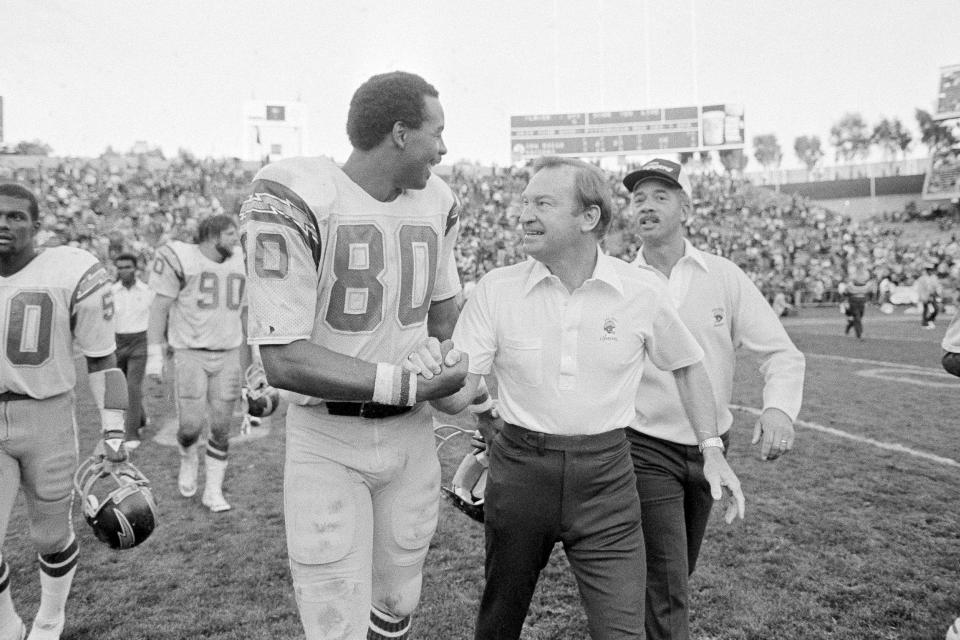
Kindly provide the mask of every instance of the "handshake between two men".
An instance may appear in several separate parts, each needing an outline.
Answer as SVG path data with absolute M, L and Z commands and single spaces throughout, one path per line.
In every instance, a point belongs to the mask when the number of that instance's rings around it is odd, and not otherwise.
M 452 414 L 457 413 L 467 408 L 477 415 L 479 436 L 474 438 L 474 447 L 482 451 L 502 425 L 494 403 L 491 399 L 481 376 L 468 373 L 469 356 L 455 348 L 451 340 L 440 341 L 436 338 L 428 337 L 415 351 L 411 352 L 402 364 L 403 368 L 417 375 L 417 400 L 429 400 L 436 409 Z

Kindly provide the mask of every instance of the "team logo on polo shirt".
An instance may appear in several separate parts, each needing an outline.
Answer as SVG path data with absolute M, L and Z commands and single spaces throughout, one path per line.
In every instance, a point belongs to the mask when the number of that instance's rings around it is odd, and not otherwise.
M 617 341 L 616 330 L 616 319 L 611 317 L 604 320 L 603 327 L 603 333 L 601 337 L 601 341 Z
M 714 322 L 714 326 L 721 326 L 724 322 L 725 316 L 723 308 L 714 308 L 711 312 L 712 317 Z

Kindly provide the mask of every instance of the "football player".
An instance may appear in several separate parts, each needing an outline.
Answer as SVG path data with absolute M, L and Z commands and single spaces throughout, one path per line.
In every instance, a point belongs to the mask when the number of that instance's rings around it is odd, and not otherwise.
M 420 597 L 423 564 L 438 518 L 440 467 L 433 444 L 432 414 L 423 401 L 458 391 L 466 374 L 466 359 L 427 378 L 405 369 L 403 362 L 431 336 L 441 340 L 449 338 L 458 313 L 456 297 L 460 289 L 453 253 L 458 227 L 459 205 L 448 186 L 430 171 L 446 152 L 443 140 L 444 117 L 436 89 L 417 75 L 395 72 L 372 77 L 356 91 L 350 105 L 347 128 L 353 150 L 343 168 L 324 158 L 293 158 L 267 165 L 255 177 L 251 194 L 241 209 L 241 228 L 246 255 L 250 303 L 249 337 L 259 348 L 269 383 L 292 393 L 286 417 L 286 452 L 284 497 L 287 543 L 296 597 L 307 639 L 353 640 L 407 637 L 412 613 Z
M 77 433 L 73 400 L 75 382 L 74 346 L 85 355 L 90 386 L 101 415 L 103 431 L 101 454 L 116 462 L 124 460 L 124 412 L 128 401 L 125 378 L 116 365 L 112 299 L 107 272 L 94 256 L 80 249 L 63 246 L 36 252 L 33 239 L 40 226 L 38 201 L 32 192 L 18 184 L 0 184 L 0 326 L 3 349 L 0 358 L 0 421 L 3 437 L 0 441 L 0 542 L 4 539 L 14 501 L 21 485 L 26 499 L 31 539 L 39 554 L 41 593 L 40 604 L 28 639 L 33 640 L 58 639 L 64 626 L 66 602 L 77 563 L 78 547 L 72 525 L 73 474 L 77 466 Z M 10 570 L 7 562 L 0 557 L 0 638 L 23 640 L 25 627 L 11 600 Z
M 161 383 L 164 360 L 164 336 L 174 350 L 174 377 L 179 421 L 177 439 L 180 451 L 179 490 L 184 497 L 192 497 L 197 491 L 200 440 L 206 415 L 210 416 L 210 433 L 205 456 L 205 484 L 201 503 L 215 513 L 232 508 L 223 496 L 222 487 L 227 464 L 229 427 L 240 393 L 241 373 L 249 361 L 249 353 L 244 345 L 245 279 L 243 257 L 237 249 L 238 233 L 236 220 L 226 215 L 215 215 L 202 220 L 198 227 L 198 245 L 173 240 L 158 249 L 151 269 L 149 284 L 156 294 L 150 310 L 146 375 L 149 392 L 155 395 Z

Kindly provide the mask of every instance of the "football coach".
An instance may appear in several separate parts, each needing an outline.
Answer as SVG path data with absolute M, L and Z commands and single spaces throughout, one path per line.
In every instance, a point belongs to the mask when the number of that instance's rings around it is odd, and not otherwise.
M 654 273 L 601 253 L 599 244 L 612 218 L 611 190 L 601 171 L 577 159 L 541 158 L 522 196 L 523 247 L 531 260 L 492 271 L 481 280 L 460 315 L 445 364 L 453 364 L 461 353 L 469 355 L 469 371 L 465 388 L 433 405 L 451 414 L 463 410 L 473 398 L 482 375 L 493 373 L 498 381 L 500 413 L 505 423 L 499 432 L 482 434 L 489 444 L 490 464 L 485 496 L 485 585 L 475 631 L 476 640 L 518 639 L 539 576 L 557 542 L 561 542 L 577 582 L 586 612 L 590 636 L 595 640 L 643 638 L 644 621 L 645 556 L 640 503 L 625 429 L 633 417 L 635 396 L 646 361 L 674 374 L 685 408 L 698 432 L 717 436 L 716 415 L 702 351 L 673 308 L 667 292 Z M 744 500 L 739 481 L 721 454 L 704 463 L 714 497 L 722 498 L 724 486 L 734 499 L 728 506 L 728 521 L 744 513 Z

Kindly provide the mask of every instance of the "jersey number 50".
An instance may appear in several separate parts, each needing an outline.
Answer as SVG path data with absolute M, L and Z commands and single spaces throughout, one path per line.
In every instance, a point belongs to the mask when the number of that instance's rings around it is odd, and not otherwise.
M 21 291 L 11 298 L 8 304 L 5 341 L 5 354 L 10 363 L 16 366 L 40 366 L 50 358 L 53 329 L 54 301 L 46 291 Z M 113 319 L 114 307 L 112 293 L 108 290 L 101 295 L 101 311 L 104 321 Z

